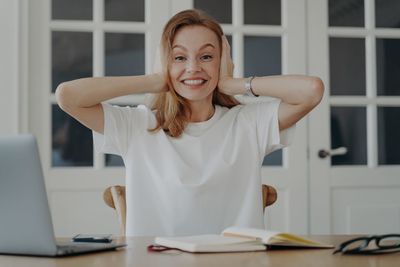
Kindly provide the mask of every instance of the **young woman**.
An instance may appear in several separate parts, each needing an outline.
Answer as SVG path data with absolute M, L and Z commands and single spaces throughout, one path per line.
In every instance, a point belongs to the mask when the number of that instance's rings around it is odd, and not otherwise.
M 96 151 L 121 155 L 126 167 L 127 213 L 127 235 L 181 235 L 219 233 L 226 227 L 234 225 L 264 228 L 263 217 L 261 183 L 261 167 L 264 156 L 286 145 L 294 125 L 320 102 L 324 89 L 322 81 L 318 78 L 301 75 L 294 75 L 236 78 L 232 77 L 233 65 L 230 55 L 230 47 L 219 24 L 203 12 L 196 10 L 186 10 L 174 15 L 165 26 L 161 41 L 161 72 L 142 76 L 84 78 L 60 84 L 56 92 L 58 103 L 62 109 L 93 131 Z M 142 105 L 135 108 L 112 106 L 102 102 L 113 98 L 136 93 L 155 93 L 154 103 L 149 107 Z M 275 97 L 276 101 L 241 105 L 233 96 L 239 94 L 248 94 Z

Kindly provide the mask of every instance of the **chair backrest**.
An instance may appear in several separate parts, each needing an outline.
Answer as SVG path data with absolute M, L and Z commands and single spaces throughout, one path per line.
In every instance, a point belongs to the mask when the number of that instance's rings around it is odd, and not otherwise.
M 126 222 L 126 205 L 125 186 L 118 185 L 114 185 L 109 187 L 105 189 L 103 194 L 103 198 L 106 204 L 110 207 L 116 210 L 117 215 L 119 224 L 120 232 L 121 236 L 125 236 Z M 276 189 L 272 186 L 263 184 L 262 187 L 263 202 L 263 206 L 264 212 L 266 207 L 270 206 L 277 201 L 277 193 Z

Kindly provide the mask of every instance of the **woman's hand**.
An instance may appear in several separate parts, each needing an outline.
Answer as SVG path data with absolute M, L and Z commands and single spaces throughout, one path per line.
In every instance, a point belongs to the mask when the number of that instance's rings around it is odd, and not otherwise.
M 156 87 L 157 88 L 156 92 L 152 92 L 152 93 L 156 93 L 167 92 L 168 90 L 167 81 L 166 83 L 165 75 L 162 73 L 156 73 L 152 74 L 152 75 L 154 79 L 152 80 L 155 81 Z
M 153 77 L 157 84 L 157 80 L 158 82 L 159 86 L 159 92 L 161 92 L 168 91 L 167 82 L 166 84 L 165 76 L 162 65 L 161 60 L 160 46 L 158 46 L 156 52 L 155 59 L 154 57 L 153 72 Z
M 234 95 L 235 93 L 231 91 L 228 85 L 228 81 L 232 79 L 233 79 L 233 75 L 234 65 L 231 56 L 230 52 L 231 50 L 229 43 L 225 35 L 223 35 L 222 38 L 221 60 L 220 65 L 220 69 L 218 86 L 218 90 L 222 93 L 229 95 Z

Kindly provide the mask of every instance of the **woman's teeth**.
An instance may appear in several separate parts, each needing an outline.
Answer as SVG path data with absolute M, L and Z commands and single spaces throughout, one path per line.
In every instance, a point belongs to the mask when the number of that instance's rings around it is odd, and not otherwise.
M 205 82 L 205 80 L 199 79 L 197 80 L 184 80 L 183 83 L 189 85 L 199 85 Z

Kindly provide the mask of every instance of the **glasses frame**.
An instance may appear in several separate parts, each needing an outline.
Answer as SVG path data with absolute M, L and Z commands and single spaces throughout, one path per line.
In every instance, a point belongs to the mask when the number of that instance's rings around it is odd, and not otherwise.
M 387 234 L 383 235 L 379 235 L 365 236 L 351 239 L 340 244 L 339 248 L 332 253 L 335 254 L 340 252 L 344 254 L 372 254 L 391 253 L 400 252 L 400 234 Z M 394 245 L 385 245 L 381 244 L 381 241 L 389 238 L 398 238 L 399 240 L 398 244 Z M 365 241 L 357 247 L 352 249 L 346 248 L 351 244 L 360 241 Z M 366 249 L 369 245 L 371 241 L 375 241 L 376 249 Z

